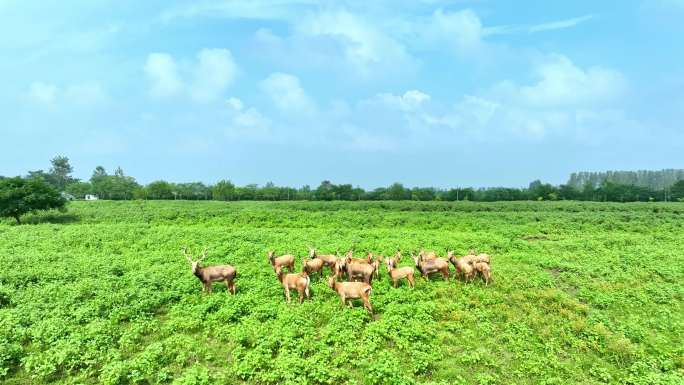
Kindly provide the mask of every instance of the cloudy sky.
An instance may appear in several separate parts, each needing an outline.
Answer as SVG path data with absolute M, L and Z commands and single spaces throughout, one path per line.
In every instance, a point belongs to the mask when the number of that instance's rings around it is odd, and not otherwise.
M 226 177 L 239 184 L 271 182 L 290 185 L 318 184 L 322 179 L 374 188 L 398 181 L 410 186 L 521 186 L 536 178 L 553 183 L 563 183 L 571 171 L 585 170 L 682 168 L 684 157 L 684 0 L 606 1 L 336 1 L 52 1 L 0 0 L 0 175 L 14 175 L 49 167 L 48 160 L 59 153 L 70 157 L 77 177 L 87 179 L 97 164 L 111 170 L 118 166 L 144 184 L 157 179 L 213 182 Z

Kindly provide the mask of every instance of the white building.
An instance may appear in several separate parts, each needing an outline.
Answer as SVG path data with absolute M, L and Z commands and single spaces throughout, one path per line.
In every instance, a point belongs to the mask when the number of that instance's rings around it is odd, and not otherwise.
M 86 194 L 85 196 L 85 200 L 91 201 L 93 200 L 97 200 L 99 199 L 97 195 L 91 194 Z

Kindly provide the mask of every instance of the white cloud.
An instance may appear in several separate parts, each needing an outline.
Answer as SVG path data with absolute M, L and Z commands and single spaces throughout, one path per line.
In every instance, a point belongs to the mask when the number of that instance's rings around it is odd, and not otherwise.
M 366 76 L 379 69 L 385 71 L 389 68 L 400 66 L 411 66 L 412 59 L 402 44 L 385 32 L 375 24 L 347 11 L 323 11 L 312 15 L 296 26 L 297 34 L 314 38 L 326 38 L 333 39 L 342 49 L 345 60 L 354 67 L 362 75 Z
M 194 81 L 191 92 L 192 97 L 199 101 L 205 101 L 214 99 L 220 96 L 234 81 L 237 71 L 237 67 L 229 50 L 225 49 L 203 49 L 197 56 L 198 62 L 194 70 Z
M 206 102 L 219 99 L 228 87 L 234 82 L 238 69 L 230 51 L 226 49 L 203 49 L 196 55 L 196 61 L 180 67 L 169 53 L 149 53 L 144 69 L 151 84 L 150 94 L 155 97 L 164 98 L 188 95 L 194 100 L 200 102 Z
M 595 17 L 592 15 L 584 15 L 584 16 L 563 20 L 545 23 L 530 26 L 527 30 L 531 33 L 553 30 L 562 29 L 573 27 L 590 20 Z
M 175 60 L 168 53 L 152 53 L 148 55 L 144 69 L 151 83 L 151 94 L 156 97 L 168 97 L 177 95 L 183 90 L 183 83 L 180 78 Z
M 446 12 L 439 8 L 433 13 L 431 22 L 426 29 L 427 38 L 440 45 L 444 44 L 463 54 L 474 53 L 482 48 L 484 32 L 482 24 L 478 16 L 470 9 L 454 12 Z
M 305 92 L 301 86 L 298 78 L 292 75 L 283 73 L 273 73 L 260 83 L 260 87 L 271 99 L 279 110 L 294 115 L 306 115 L 315 112 L 316 108 L 314 103 Z
M 510 81 L 501 82 L 479 96 L 466 95 L 447 111 L 441 113 L 427 112 L 422 115 L 428 125 L 446 127 L 484 138 L 483 133 L 491 138 L 493 134 L 506 132 L 530 139 L 539 139 L 555 133 L 577 134 L 593 130 L 600 130 L 624 124 L 634 126 L 620 111 L 619 107 L 626 94 L 627 83 L 622 74 L 616 70 L 598 67 L 580 68 L 566 57 L 559 55 L 549 55 L 532 70 L 536 77 L 536 82 L 530 85 L 518 85 Z
M 238 111 L 242 110 L 244 106 L 243 105 L 242 101 L 240 99 L 233 97 L 229 97 L 231 98 L 227 99 L 226 104 L 233 110 Z
M 623 96 L 627 89 L 626 81 L 621 73 L 615 70 L 601 67 L 591 67 L 584 69 L 577 66 L 565 56 L 553 54 L 549 56 L 535 68 L 534 73 L 538 80 L 536 84 L 528 86 L 517 86 L 509 82 L 501 84 L 500 90 L 505 93 L 510 93 L 509 98 L 521 101 L 532 106 L 548 107 L 553 106 L 593 106 L 607 104 Z
M 266 137 L 270 132 L 272 123 L 270 119 L 261 114 L 258 110 L 252 107 L 245 107 L 244 103 L 239 99 L 235 97 L 231 97 L 226 101 L 229 117 L 229 122 L 227 132 L 227 136 L 238 137 Z
M 54 103 L 56 101 L 58 88 L 54 85 L 41 82 L 33 82 L 30 87 L 28 95 L 32 101 L 41 103 L 50 104 Z
M 389 93 L 382 93 L 377 95 L 372 101 L 381 103 L 392 108 L 396 108 L 406 112 L 418 110 L 422 105 L 430 100 L 430 96 L 418 90 L 410 90 L 401 95 L 397 95 Z

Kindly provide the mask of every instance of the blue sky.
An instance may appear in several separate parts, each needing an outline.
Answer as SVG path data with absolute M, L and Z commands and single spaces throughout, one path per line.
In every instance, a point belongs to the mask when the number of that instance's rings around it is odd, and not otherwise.
M 98 164 L 112 171 L 118 166 L 144 184 L 160 178 L 180 182 L 200 180 L 211 183 L 226 177 L 239 184 L 272 182 L 289 185 L 316 185 L 323 179 L 373 188 L 399 181 L 409 186 L 522 186 L 535 179 L 562 184 L 573 170 L 684 168 L 684 0 L 612 1 L 320 1 L 36 1 L 0 0 L 0 175 L 14 175 L 49 167 L 48 160 L 59 153 L 70 157 L 77 177 L 87 179 Z

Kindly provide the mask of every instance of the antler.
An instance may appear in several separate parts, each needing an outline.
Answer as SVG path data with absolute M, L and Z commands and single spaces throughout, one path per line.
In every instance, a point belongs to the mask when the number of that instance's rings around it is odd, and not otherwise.
M 183 253 L 187 260 L 191 263 L 193 262 L 191 257 L 188 255 L 187 250 L 187 246 L 183 246 L 181 249 Z
M 206 247 L 203 249 L 202 256 L 201 258 L 197 260 L 197 262 L 201 262 L 202 260 L 206 258 L 207 254 L 207 249 Z

